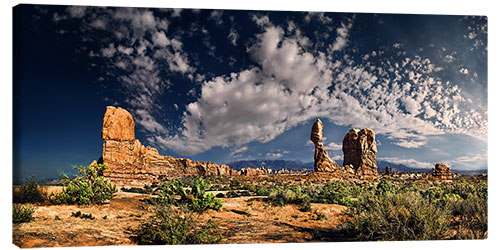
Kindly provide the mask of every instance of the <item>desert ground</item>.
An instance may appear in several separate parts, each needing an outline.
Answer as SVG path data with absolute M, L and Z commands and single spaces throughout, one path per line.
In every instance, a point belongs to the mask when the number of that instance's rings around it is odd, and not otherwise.
M 131 230 L 137 227 L 144 218 L 152 215 L 154 211 L 143 200 L 151 195 L 131 193 L 119 191 L 109 204 L 87 206 L 67 205 L 39 205 L 34 215 L 34 221 L 13 225 L 13 243 L 23 248 L 48 247 L 89 246 L 120 245 L 134 245 L 132 238 Z M 347 207 L 331 204 L 311 204 L 311 211 L 302 213 L 296 205 L 272 206 L 262 196 L 247 196 L 249 197 L 221 198 L 224 205 L 220 211 L 209 210 L 199 215 L 199 221 L 205 221 L 211 219 L 219 224 L 219 229 L 223 237 L 220 243 L 256 243 L 301 242 L 348 240 L 348 238 L 332 238 L 337 233 L 333 228 L 339 225 L 342 217 L 342 211 Z M 92 215 L 96 218 L 92 220 L 72 217 L 72 213 L 78 211 Z

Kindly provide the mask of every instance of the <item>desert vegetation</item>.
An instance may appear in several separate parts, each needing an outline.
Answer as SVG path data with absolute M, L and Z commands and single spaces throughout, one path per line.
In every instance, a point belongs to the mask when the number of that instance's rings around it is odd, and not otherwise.
M 138 229 L 134 231 L 134 238 L 137 243 L 142 244 L 204 244 L 217 243 L 221 238 L 220 233 L 216 232 L 217 225 L 210 220 L 205 223 L 200 223 L 198 218 L 200 214 L 209 209 L 218 211 L 222 208 L 222 203 L 220 199 L 216 199 L 214 194 L 205 192 L 211 187 L 203 178 L 196 178 L 190 181 L 189 186 L 180 179 L 176 179 L 165 182 L 156 189 L 157 196 L 147 201 L 154 206 L 155 214 L 139 225 Z M 148 187 L 145 187 L 142 192 L 146 191 Z
M 113 203 L 118 190 L 99 174 L 106 165 L 95 165 L 80 169 L 79 175 L 73 178 L 63 177 L 61 181 L 64 185 L 59 193 L 45 194 L 32 177 L 14 193 L 13 223 L 30 224 L 37 220 L 36 206 L 48 208 L 70 203 L 68 214 L 50 215 L 51 220 L 61 223 L 72 218 L 72 223 L 88 223 L 124 224 L 121 232 L 135 244 L 196 244 L 231 243 L 231 232 L 241 219 L 251 221 L 246 223 L 266 223 L 262 227 L 289 220 L 309 230 L 301 231 L 313 241 L 347 241 L 479 239 L 487 238 L 487 202 L 488 194 L 486 180 L 479 177 L 463 176 L 451 182 L 416 181 L 382 177 L 375 181 L 355 182 L 327 179 L 308 179 L 295 176 L 280 176 L 224 178 L 218 177 L 184 177 L 142 187 L 121 188 L 120 196 L 123 203 L 135 202 L 140 205 L 135 212 L 110 212 L 108 202 Z M 267 216 L 267 222 L 252 219 L 256 213 Z M 329 213 L 325 209 L 331 206 L 340 209 L 338 214 Z M 233 200 L 245 200 L 235 207 Z M 319 222 L 324 228 L 317 228 Z M 283 215 L 280 211 L 289 211 Z
M 107 164 L 94 164 L 87 167 L 84 166 L 76 167 L 80 175 L 73 178 L 63 175 L 61 179 L 61 183 L 64 187 L 63 191 L 57 194 L 51 193 L 49 197 L 50 201 L 54 204 L 76 204 L 81 205 L 98 204 L 102 204 L 111 199 L 117 191 L 116 186 L 111 183 L 105 178 L 103 177 L 103 173 L 107 168 Z

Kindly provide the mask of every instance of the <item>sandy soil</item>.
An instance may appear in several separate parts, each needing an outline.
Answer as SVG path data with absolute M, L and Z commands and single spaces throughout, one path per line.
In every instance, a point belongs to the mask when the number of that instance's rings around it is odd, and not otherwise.
M 13 243 L 23 248 L 38 247 L 81 246 L 126 245 L 134 245 L 131 230 L 136 228 L 140 223 L 153 214 L 143 200 L 147 195 L 119 192 L 108 204 L 97 206 L 54 205 L 44 205 L 38 206 L 34 214 L 35 220 L 31 222 L 13 225 Z M 345 241 L 350 239 L 335 230 L 341 221 L 343 206 L 327 204 L 311 204 L 311 212 L 301 212 L 297 206 L 291 205 L 286 205 L 282 207 L 270 205 L 263 197 L 222 198 L 224 206 L 220 211 L 208 211 L 199 216 L 199 220 L 204 221 L 210 219 L 219 223 L 219 229 L 223 237 L 221 244 L 236 243 L 308 242 L 321 241 Z M 95 218 L 94 220 L 71 217 L 72 212 L 91 213 Z

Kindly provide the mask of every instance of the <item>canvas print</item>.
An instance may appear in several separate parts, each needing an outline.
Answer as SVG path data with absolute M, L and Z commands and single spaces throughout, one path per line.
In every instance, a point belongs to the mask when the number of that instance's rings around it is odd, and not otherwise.
M 13 6 L 13 193 L 12 216 L 13 243 L 21 248 L 121 245 L 272 243 L 487 239 L 488 235 L 487 82 L 487 16 L 354 13 L 246 10 L 189 9 L 35 5 Z

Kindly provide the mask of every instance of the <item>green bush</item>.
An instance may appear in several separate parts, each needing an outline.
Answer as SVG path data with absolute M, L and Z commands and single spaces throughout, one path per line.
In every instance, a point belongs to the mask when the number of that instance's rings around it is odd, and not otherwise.
M 394 189 L 391 185 L 386 179 L 382 179 L 378 184 L 375 191 L 377 195 L 381 195 L 385 194 L 389 192 L 390 193 L 394 193 Z
M 194 213 L 188 210 L 183 206 L 175 207 L 172 205 L 159 205 L 156 210 L 156 214 L 148 219 L 147 221 L 139 225 L 138 229 L 134 231 L 135 235 L 134 239 L 140 244 L 145 245 L 154 244 L 152 245 L 169 244 L 173 245 L 182 244 L 211 244 L 219 242 L 222 237 L 216 231 L 217 225 L 209 220 L 205 225 L 200 225 L 198 218 L 195 218 Z
M 355 198 L 359 196 L 364 193 L 368 192 L 368 190 L 339 181 L 330 181 L 323 186 L 319 186 L 314 189 L 309 191 L 313 202 L 327 204 L 335 204 L 347 206 L 353 206 L 355 202 Z
M 210 188 L 210 185 L 201 178 L 198 177 L 192 180 L 190 186 L 186 187 L 181 179 L 175 179 L 171 181 L 163 183 L 160 187 L 159 197 L 157 203 L 185 205 L 190 209 L 196 212 L 201 213 L 207 209 L 220 210 L 223 205 L 221 199 L 216 199 L 214 194 L 205 192 Z M 176 199 L 176 195 L 181 198 Z
M 286 204 L 294 204 L 299 205 L 302 211 L 311 211 L 310 204 L 312 199 L 302 188 L 301 186 L 293 186 L 282 191 L 279 189 L 270 193 L 268 197 L 268 200 L 278 205 L 282 206 Z
M 24 205 L 14 204 L 13 207 L 13 223 L 20 223 L 29 222 L 33 220 L 34 220 L 33 214 L 36 210 L 37 209 L 33 206 L 29 205 Z
M 55 204 L 76 204 L 80 205 L 99 204 L 103 204 L 112 198 L 117 191 L 116 186 L 111 183 L 103 176 L 103 172 L 108 168 L 106 164 L 97 164 L 86 167 L 84 166 L 77 167 L 80 176 L 73 178 L 64 175 L 60 182 L 63 184 L 64 188 L 62 192 L 58 194 L 50 194 L 50 201 Z
M 80 212 L 82 211 L 78 211 L 76 212 L 72 212 L 71 217 L 74 217 L 82 219 L 88 219 L 93 220 L 96 218 L 90 213 L 88 214 L 84 213 Z
M 151 194 L 153 191 L 153 187 L 145 184 L 143 188 L 134 187 L 126 188 L 128 187 L 123 187 L 122 186 L 121 191 L 126 192 L 132 193 L 147 194 Z
M 453 238 L 460 239 L 483 239 L 487 238 L 488 225 L 487 200 L 477 195 L 467 197 L 467 199 L 446 199 L 446 206 L 449 208 L 456 219 L 457 228 L 457 235 Z
M 256 195 L 257 194 L 259 196 L 269 196 L 271 192 L 280 190 L 279 189 L 279 188 L 275 186 L 272 186 L 268 187 L 263 187 L 261 188 L 257 187 Z
M 432 240 L 445 239 L 447 236 L 451 215 L 449 210 L 444 209 L 424 198 L 419 193 L 413 192 L 402 194 L 397 194 L 387 193 L 381 196 L 371 195 L 366 195 L 362 197 L 355 207 L 351 208 L 347 214 L 349 218 L 341 227 L 349 233 L 355 234 L 358 239 L 363 240 Z
M 33 176 L 26 180 L 24 184 L 20 186 L 19 191 L 20 192 L 14 192 L 13 198 L 13 202 L 16 203 L 38 203 L 42 202 L 46 200 L 46 194 L 41 191 L 38 184 L 34 179 L 34 176 Z

